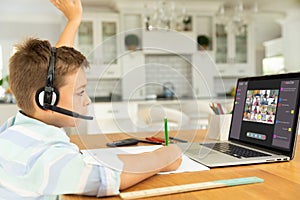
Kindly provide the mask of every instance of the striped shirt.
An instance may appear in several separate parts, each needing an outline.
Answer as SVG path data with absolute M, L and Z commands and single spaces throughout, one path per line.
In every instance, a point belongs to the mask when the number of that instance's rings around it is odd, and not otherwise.
M 76 145 L 71 143 L 69 138 L 63 129 L 48 125 L 40 121 L 28 117 L 19 112 L 16 116 L 10 119 L 0 127 L 0 199 L 11 200 L 42 200 L 55 199 L 62 194 L 80 194 L 99 197 L 104 196 L 115 195 L 119 193 L 120 179 L 120 172 L 103 166 L 88 164 L 84 161 L 84 155 L 82 155 Z

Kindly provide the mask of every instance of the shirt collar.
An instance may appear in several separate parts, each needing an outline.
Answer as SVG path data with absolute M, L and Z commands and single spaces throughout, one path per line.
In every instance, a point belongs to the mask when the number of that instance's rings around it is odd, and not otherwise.
M 36 119 L 30 117 L 25 114 L 21 111 L 20 111 L 16 114 L 13 125 L 35 125 L 43 127 L 44 133 L 43 133 L 46 137 L 53 136 L 63 138 L 67 140 L 69 140 L 69 138 L 66 134 L 65 130 L 63 128 L 59 128 L 55 126 L 51 125 L 49 125 L 43 122 Z
M 28 124 L 47 125 L 44 122 L 37 120 L 28 116 L 21 111 L 20 111 L 16 114 L 14 122 L 13 126 L 14 125 Z

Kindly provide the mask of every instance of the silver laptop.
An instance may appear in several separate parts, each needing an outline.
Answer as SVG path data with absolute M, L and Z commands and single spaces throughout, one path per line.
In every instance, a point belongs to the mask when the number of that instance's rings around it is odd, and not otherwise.
M 236 93 L 228 141 L 223 142 L 203 143 L 190 143 L 180 144 L 183 150 L 188 157 L 209 167 L 217 167 L 248 164 L 287 161 L 293 159 L 296 141 L 298 125 L 300 81 L 300 73 L 290 73 L 286 74 L 275 75 L 245 78 L 240 78 L 237 82 Z

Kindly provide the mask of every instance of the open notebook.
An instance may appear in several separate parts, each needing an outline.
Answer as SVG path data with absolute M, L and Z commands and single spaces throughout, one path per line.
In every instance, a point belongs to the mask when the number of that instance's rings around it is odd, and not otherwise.
M 90 164 L 101 165 L 119 170 L 123 167 L 119 164 L 118 165 L 118 160 L 115 155 L 120 154 L 134 154 L 153 151 L 157 149 L 163 147 L 160 145 L 154 145 L 150 146 L 136 146 L 128 147 L 106 148 L 93 149 L 85 150 L 80 151 L 86 156 L 85 161 Z M 194 161 L 187 157 L 188 156 L 183 155 L 182 160 L 182 162 L 180 166 L 176 171 L 162 172 L 160 174 L 178 173 L 185 172 L 201 171 L 205 170 L 209 170 L 209 168 L 199 163 Z

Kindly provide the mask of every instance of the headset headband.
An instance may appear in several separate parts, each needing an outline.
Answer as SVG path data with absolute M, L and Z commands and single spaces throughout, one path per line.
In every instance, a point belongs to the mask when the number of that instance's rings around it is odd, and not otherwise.
M 51 49 L 51 54 L 49 67 L 47 76 L 46 85 L 44 89 L 45 92 L 44 97 L 44 105 L 49 104 L 51 104 L 52 100 L 52 98 L 54 90 L 54 70 L 56 54 L 56 49 L 57 48 L 53 47 Z

